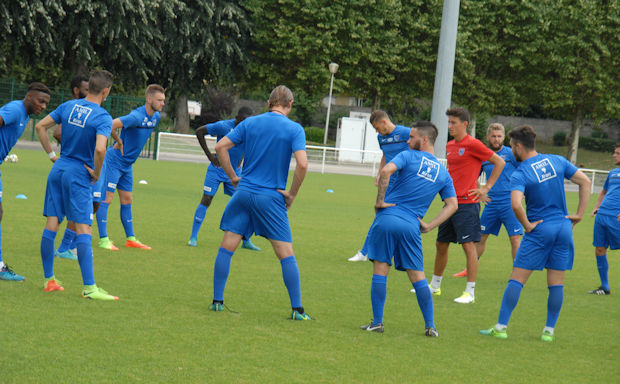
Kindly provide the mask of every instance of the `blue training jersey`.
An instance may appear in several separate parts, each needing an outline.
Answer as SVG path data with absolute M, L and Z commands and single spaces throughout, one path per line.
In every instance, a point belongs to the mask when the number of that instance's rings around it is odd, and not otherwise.
M 389 134 L 384 136 L 380 134 L 377 135 L 379 145 L 384 155 L 386 164 L 392 160 L 398 154 L 403 151 L 409 150 L 408 141 L 411 129 L 401 125 L 396 125 L 393 131 Z
M 564 186 L 564 178 L 569 179 L 579 170 L 562 156 L 547 154 L 539 154 L 522 162 L 513 173 L 511 180 L 511 189 L 523 192 L 525 196 L 528 221 L 532 222 L 540 220 L 563 218 L 568 215 Z
M 599 208 L 598 213 L 599 213 L 617 216 L 620 212 L 620 168 L 617 168 L 610 171 L 603 187 L 606 192 L 605 196 Z
M 29 120 L 29 118 L 24 104 L 22 100 L 16 100 L 8 103 L 1 108 L 0 109 L 0 115 L 4 121 L 4 125 L 0 127 L 0 165 L 2 163 L 19 138 L 22 134 Z
M 511 186 L 511 176 L 518 165 L 515 159 L 511 148 L 503 145 L 502 148 L 495 153 L 504 160 L 506 164 L 498 179 L 489 192 L 488 195 L 492 203 L 503 203 L 510 204 Z M 485 161 L 482 165 L 481 172 L 485 173 L 487 180 L 490 176 L 495 166 L 489 161 Z
M 378 211 L 377 216 L 388 214 L 395 215 L 417 224 L 417 218 L 423 218 L 438 192 L 442 199 L 457 197 L 452 180 L 447 169 L 443 166 L 435 156 L 429 153 L 415 150 L 409 150 L 400 153 L 392 159 L 391 163 L 395 164 L 401 174 L 391 187 L 391 192 L 384 201 L 397 205 Z
M 236 189 L 282 196 L 275 189 L 286 189 L 291 157 L 294 152 L 305 149 L 305 133 L 301 125 L 292 121 L 282 114 L 275 112 L 267 112 L 260 115 L 249 117 L 235 127 L 227 136 L 234 144 L 244 146 L 244 163 L 240 182 Z
M 135 109 L 127 115 L 119 118 L 123 126 L 120 137 L 123 142 L 123 155 L 121 155 L 120 150 L 112 148 L 108 149 L 108 154 L 111 158 L 120 162 L 125 166 L 130 166 L 136 161 L 153 130 L 158 125 L 160 118 L 160 113 L 156 110 L 151 117 L 148 114 L 144 105 Z
M 223 120 L 213 123 L 206 125 L 207 133 L 212 136 L 215 136 L 217 141 L 218 142 L 235 128 L 235 119 L 230 119 L 228 120 Z M 243 157 L 243 145 L 236 145 L 229 150 L 230 161 L 234 169 L 239 167 L 241 160 Z M 210 163 L 209 168 L 212 169 L 217 169 Z M 220 168 L 219 168 L 222 172 L 224 171 Z
M 70 159 L 75 160 L 94 168 L 94 152 L 97 135 L 103 135 L 109 137 L 112 127 L 112 118 L 108 112 L 98 104 L 90 102 L 85 99 L 69 100 L 62 104 L 49 115 L 56 124 L 62 124 L 62 136 L 61 159 Z

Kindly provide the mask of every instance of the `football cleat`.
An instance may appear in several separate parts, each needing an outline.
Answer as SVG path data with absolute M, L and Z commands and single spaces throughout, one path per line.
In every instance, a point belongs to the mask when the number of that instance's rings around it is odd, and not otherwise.
M 209 306 L 209 309 L 212 311 L 218 312 L 222 312 L 224 307 L 223 303 L 215 302 Z
M 503 330 L 499 330 L 495 328 L 495 326 L 492 327 L 484 330 L 480 330 L 479 333 L 482 335 L 490 336 L 501 339 L 507 339 L 507 332 L 505 327 Z
M 467 275 L 467 269 L 465 269 L 460 272 L 453 274 L 453 277 L 466 277 Z
M 115 296 L 111 295 L 103 289 L 96 286 L 95 284 L 91 286 L 86 286 L 82 292 L 82 297 L 86 299 L 102 300 L 107 301 L 116 301 L 120 299 Z
M 44 285 L 44 291 L 47 292 L 60 291 L 64 291 L 64 287 L 62 287 L 62 282 L 61 282 L 54 277 L 53 276 L 50 278 L 45 280 Z
M 125 247 L 143 249 L 147 250 L 151 250 L 152 248 L 151 247 L 140 242 L 139 240 L 132 236 L 128 238 L 125 244 Z
M 438 337 L 439 335 L 438 331 L 435 328 L 429 327 L 425 329 L 425 336 L 432 337 Z
M 547 342 L 551 342 L 555 341 L 555 335 L 548 331 L 543 331 L 542 335 L 541 336 L 541 340 Z
M 13 281 L 15 281 L 20 282 L 25 280 L 25 277 L 17 274 L 7 265 L 5 264 L 0 271 L 0 280 Z
M 610 293 L 611 293 L 609 289 L 606 289 L 602 286 L 600 286 L 600 287 L 594 290 L 588 292 L 589 294 L 600 295 L 610 295 Z
M 261 251 L 261 248 L 255 245 L 248 239 L 249 240 L 244 240 L 242 244 L 242 248 L 255 251 Z
M 372 320 L 369 324 L 361 326 L 360 329 L 367 331 L 375 332 L 379 333 L 383 333 L 384 331 L 384 323 L 375 324 L 374 325 Z
M 467 292 L 463 292 L 461 296 L 457 298 L 454 299 L 454 302 L 459 303 L 465 304 L 474 303 L 475 301 L 475 297 Z
M 430 290 L 432 295 L 435 296 L 440 296 L 441 294 L 441 289 L 439 288 L 434 288 L 430 285 L 429 284 L 429 288 Z
M 306 313 L 300 313 L 299 311 L 295 310 L 293 310 L 290 317 L 293 320 L 301 320 L 303 321 L 308 320 L 312 320 L 312 318 Z
M 113 251 L 117 251 L 120 249 L 119 248 L 115 246 L 111 240 L 110 241 L 109 237 L 103 237 L 105 238 L 100 238 L 98 246 L 101 248 Z
M 196 247 L 197 245 L 197 239 L 195 238 L 190 238 L 190 240 L 189 240 L 187 245 L 192 247 Z
M 72 251 L 68 250 L 63 252 L 58 252 L 58 250 L 55 254 L 55 256 L 65 259 L 72 260 L 78 260 L 77 256 Z
M 348 261 L 354 262 L 359 261 L 367 261 L 367 256 L 361 253 L 361 251 L 358 251 L 354 256 L 348 259 Z

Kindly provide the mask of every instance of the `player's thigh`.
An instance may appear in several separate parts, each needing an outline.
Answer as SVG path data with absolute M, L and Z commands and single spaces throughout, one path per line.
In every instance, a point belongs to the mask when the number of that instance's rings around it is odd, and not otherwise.
M 120 190 L 128 192 L 132 192 L 133 188 L 133 171 L 131 166 L 126 168 L 119 170 L 119 175 L 116 188 Z
M 453 215 L 452 220 L 456 234 L 457 243 L 475 242 L 479 242 L 481 237 L 480 218 L 479 214 L 480 208 L 479 204 L 475 203 L 471 204 L 460 204 L 457 212 Z
M 398 240 L 398 234 L 394 231 L 391 230 L 392 224 L 391 216 L 387 215 L 382 215 L 375 218 L 368 233 L 368 258 L 371 260 L 392 265 L 392 257 L 394 253 L 395 245 Z
M 541 222 L 533 231 L 525 234 L 516 255 L 513 265 L 514 267 L 529 270 L 542 270 L 546 263 L 548 256 L 548 250 L 552 243 L 547 229 L 543 227 Z
M 104 188 L 106 192 L 114 193 L 117 188 L 118 183 L 122 175 L 122 171 L 120 167 L 112 163 L 106 165 L 105 179 L 104 181 L 105 185 Z M 104 196 L 101 197 L 104 198 Z
M 205 176 L 203 187 L 203 191 L 204 195 L 213 196 L 217 193 L 219 186 L 222 181 L 217 172 L 214 170 L 212 171 L 210 167 Z
M 268 194 L 252 194 L 252 205 L 251 214 L 253 227 L 256 234 L 271 240 L 275 240 L 287 242 L 292 242 L 292 236 L 286 207 L 284 197 L 278 193 L 278 195 Z M 234 199 L 238 192 L 233 195 Z
M 221 219 L 220 226 L 220 230 L 227 231 L 240 235 L 245 239 L 249 239 L 254 231 L 252 224 L 250 200 L 251 196 L 246 191 L 239 191 L 240 193 L 234 194 L 227 204 Z
M 487 205 L 484 209 L 480 218 L 480 222 L 481 234 L 491 234 L 497 236 L 501 227 L 501 221 L 500 212 L 491 205 Z
M 67 219 L 78 224 L 84 224 L 91 225 L 93 216 L 92 197 L 92 193 L 90 187 L 90 179 L 86 174 L 65 173 L 62 180 L 63 198 Z
M 408 225 L 403 226 L 401 231 L 399 231 L 400 237 L 395 247 L 394 256 L 394 264 L 396 269 L 403 271 L 407 270 L 422 271 L 424 270 L 423 261 L 423 255 L 421 239 L 421 234 L 419 230 L 419 227 L 412 223 L 408 223 Z
M 65 216 L 65 214 L 62 185 L 62 175 L 63 171 L 57 167 L 53 167 L 48 176 L 46 187 L 44 204 L 43 215 L 47 217 L 56 216 L 60 222 Z
M 501 220 L 507 232 L 508 236 L 523 235 L 524 233 L 523 227 L 516 217 L 511 207 L 507 207 L 503 212 Z
M 596 216 L 593 231 L 593 246 L 600 247 L 609 248 L 613 250 L 620 249 L 620 221 L 618 221 L 616 217 L 599 213 Z
M 438 227 L 438 232 L 436 240 L 437 242 L 446 243 L 457 243 L 457 237 L 453 221 L 451 216 Z
M 553 227 L 549 229 L 555 236 L 554 242 L 550 251 L 550 255 L 544 268 L 562 271 L 572 269 L 574 257 L 574 247 L 572 227 L 572 221 L 565 219 L 554 223 Z
M 227 180 L 223 182 L 224 192 L 226 195 L 231 196 L 235 193 L 235 188 L 229 180 Z

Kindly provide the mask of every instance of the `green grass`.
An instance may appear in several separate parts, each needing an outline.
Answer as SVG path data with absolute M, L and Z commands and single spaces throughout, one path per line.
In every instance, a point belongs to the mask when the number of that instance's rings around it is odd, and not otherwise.
M 616 168 L 613 161 L 612 153 L 592 151 L 584 148 L 580 148 L 577 153 L 577 165 L 582 168 L 590 169 L 609 170 Z M 568 150 L 568 146 L 555 146 L 549 143 L 543 142 L 537 142 L 536 144 L 538 152 L 556 154 L 566 156 Z
M 591 242 L 593 220 L 588 216 L 575 230 L 576 253 L 574 270 L 567 274 L 564 306 L 556 329 L 557 341 L 549 345 L 538 340 L 545 322 L 547 292 L 544 273 L 535 273 L 527 284 L 511 320 L 508 341 L 478 336 L 478 330 L 494 324 L 511 267 L 509 242 L 505 234 L 490 239 L 480 266 L 475 304 L 466 306 L 451 302 L 464 289 L 464 279 L 446 277 L 442 286 L 443 295 L 435 299 L 435 319 L 441 337 L 432 340 L 423 336 L 424 323 L 405 273 L 389 274 L 384 335 L 362 332 L 358 328 L 372 317 L 370 298 L 371 264 L 346 262 L 361 246 L 373 216 L 373 205 L 376 191 L 371 177 L 309 174 L 290 212 L 295 251 L 301 271 L 303 305 L 316 321 L 296 322 L 285 319 L 291 313 L 278 262 L 265 238 L 253 239 L 263 252 L 239 250 L 234 254 L 225 302 L 240 314 L 210 312 L 213 264 L 222 234 L 217 225 L 228 198 L 219 192 L 208 212 L 196 248 L 186 247 L 193 215 L 201 196 L 205 168 L 201 165 L 140 160 L 134 165 L 134 220 L 137 237 L 154 248 L 150 251 L 121 248 L 118 253 L 94 249 L 95 276 L 99 285 L 121 298 L 119 302 L 91 302 L 80 299 L 81 279 L 77 262 L 56 259 L 55 272 L 65 285 L 65 292 L 43 293 L 39 242 L 45 219 L 41 216 L 45 181 L 51 164 L 42 151 L 18 150 L 19 163 L 1 165 L 4 190 L 3 259 L 28 279 L 23 283 L 0 282 L 3 303 L 0 342 L 1 382 L 5 383 L 264 382 L 326 382 L 549 383 L 616 383 L 620 376 L 616 355 L 620 339 L 620 294 L 596 298 L 585 293 L 599 285 Z M 123 238 L 117 195 L 110 209 L 109 236 L 121 246 Z M 446 276 L 462 269 L 465 261 L 462 250 L 452 246 Z M 435 232 L 423 236 L 427 271 L 432 271 Z M 615 288 L 620 280 L 617 252 L 610 252 L 610 279 Z M 568 194 L 571 211 L 576 209 L 576 193 Z M 28 196 L 27 201 L 14 198 L 20 192 Z M 429 214 L 434 215 L 440 207 L 436 201 Z M 149 185 L 137 184 L 143 178 Z

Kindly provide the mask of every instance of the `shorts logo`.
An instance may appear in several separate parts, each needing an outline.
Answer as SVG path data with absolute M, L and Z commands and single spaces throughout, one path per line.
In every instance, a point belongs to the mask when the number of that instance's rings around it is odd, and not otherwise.
M 481 226 L 481 230 L 483 230 L 483 232 L 486 228 L 486 226 L 482 225 Z
M 68 119 L 68 123 L 79 127 L 84 128 L 86 122 L 92 111 L 92 109 L 88 107 L 75 104 L 70 114 Z
M 90 217 L 90 220 L 93 220 L 93 214 L 91 213 L 89 217 Z
M 204 186 L 204 191 L 209 192 L 213 191 L 212 190 L 212 188 L 207 186 Z
M 107 184 L 108 188 L 116 189 L 117 185 L 118 184 L 112 183 L 111 182 Z
M 435 182 L 438 176 L 439 171 L 440 167 L 440 164 L 425 157 L 423 157 L 421 162 L 420 167 L 417 173 L 417 175 L 432 182 Z
M 93 196 L 96 197 L 101 197 L 101 192 L 93 192 Z
M 531 164 L 531 166 L 535 173 L 538 179 L 539 183 L 545 182 L 550 179 L 556 178 L 557 176 L 556 172 L 553 166 L 549 160 L 546 158 L 538 162 Z
M 0 191 L 0 198 L 2 198 L 2 191 Z
M 462 156 L 464 154 L 465 150 L 465 148 L 459 148 L 458 154 L 460 155 L 458 156 Z

